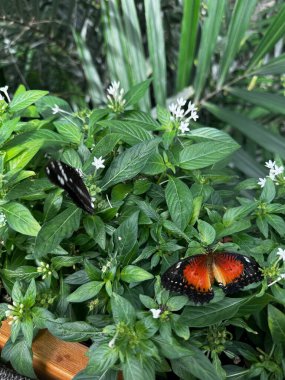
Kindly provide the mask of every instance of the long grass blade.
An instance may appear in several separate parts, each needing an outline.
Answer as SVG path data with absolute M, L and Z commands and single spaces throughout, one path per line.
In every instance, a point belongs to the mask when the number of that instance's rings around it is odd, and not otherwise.
M 229 30 L 226 39 L 226 45 L 222 57 L 220 68 L 218 84 L 218 88 L 220 88 L 224 82 L 228 73 L 230 67 L 240 47 L 246 31 L 248 27 L 251 16 L 255 8 L 256 4 L 256 0 L 250 0 L 246 1 L 242 0 L 237 0 L 235 4 L 232 16 L 230 22 L 229 26 Z
M 207 2 L 208 6 L 208 16 L 205 21 L 202 27 L 202 38 L 199 50 L 198 56 L 197 71 L 194 84 L 195 92 L 195 103 L 199 100 L 201 94 L 204 88 L 206 80 L 208 76 L 210 68 L 211 60 L 216 44 L 217 39 L 221 24 L 224 12 L 225 4 L 225 0 L 211 0 Z
M 277 75 L 284 74 L 285 72 L 285 54 L 283 54 L 279 56 L 270 60 L 269 62 L 264 65 L 260 67 L 255 69 L 252 73 L 254 74 L 267 75 Z
M 246 136 L 268 151 L 279 154 L 282 159 L 285 159 L 285 138 L 279 135 L 274 134 L 267 130 L 260 124 L 256 122 L 241 114 L 235 112 L 231 110 L 225 108 L 219 107 L 213 104 L 205 102 L 203 105 L 210 112 L 218 118 L 228 124 L 229 124 L 241 132 Z
M 280 10 L 276 16 L 272 20 L 269 26 L 257 48 L 249 64 L 248 69 L 249 70 L 255 67 L 265 55 L 267 53 L 272 50 L 275 44 L 284 36 L 285 32 L 285 4 L 283 4 Z
M 268 110 L 273 113 L 285 115 L 285 97 L 275 94 L 265 92 L 257 91 L 248 91 L 243 89 L 237 88 L 226 88 L 230 93 L 244 100 L 264 108 Z
M 161 9 L 160 0 L 144 0 L 146 24 L 147 28 L 147 33 L 148 47 L 153 74 L 153 83 L 155 99 L 157 104 L 161 105 L 165 105 L 166 95 L 166 64 L 165 49 L 163 28 L 162 15 Z
M 139 83 L 147 79 L 147 65 L 144 53 L 142 37 L 138 18 L 134 0 L 122 0 L 122 7 L 124 24 L 125 28 L 126 42 L 129 55 L 131 73 L 131 77 L 132 85 Z M 143 98 L 139 103 L 141 110 L 150 110 L 149 90 Z
M 237 168 L 244 173 L 247 177 L 251 177 L 256 178 L 263 177 L 267 174 L 266 173 L 265 169 L 259 164 L 256 161 L 253 157 L 249 155 L 246 151 L 241 148 L 233 154 L 232 159 L 233 162 L 236 168 Z
M 86 44 L 86 43 L 80 35 L 73 30 L 73 35 L 76 45 L 79 59 L 80 59 L 84 72 L 89 89 L 90 98 L 91 98 L 93 105 L 97 105 L 102 103 L 106 100 L 102 83 L 96 68 L 92 60 L 91 54 Z
M 189 84 L 189 81 L 194 60 L 195 54 L 196 45 L 197 37 L 198 25 L 200 10 L 200 0 L 184 0 L 183 13 L 180 42 L 177 72 L 176 85 L 176 91 L 180 91 Z
M 129 89 L 131 82 L 131 72 L 125 41 L 125 34 L 123 29 L 122 22 L 117 3 L 115 0 L 109 0 L 107 3 L 105 0 L 101 0 L 101 5 L 104 29 L 104 33 L 107 50 L 107 63 L 110 74 L 110 80 L 115 80 L 119 81 L 125 90 Z

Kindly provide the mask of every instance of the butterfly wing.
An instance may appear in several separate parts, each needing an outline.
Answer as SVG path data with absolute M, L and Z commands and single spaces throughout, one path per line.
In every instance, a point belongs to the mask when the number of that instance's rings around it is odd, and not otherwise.
M 61 188 L 65 190 L 77 206 L 89 213 L 92 214 L 94 213 L 94 206 L 92 202 L 91 197 L 80 175 L 76 169 L 60 161 L 51 160 L 46 167 L 46 173 L 50 181 Z
M 169 268 L 162 276 L 162 283 L 165 288 L 171 291 L 187 295 L 190 299 L 196 303 L 202 303 L 209 302 L 214 296 L 211 284 L 212 280 L 211 269 L 207 263 L 207 255 L 194 255 L 178 262 Z
M 219 285 L 223 290 L 227 294 L 231 294 L 248 285 L 252 283 L 260 281 L 262 278 L 262 274 L 261 269 L 258 263 L 252 258 L 239 254 L 224 252 L 219 253 L 215 253 L 213 256 L 213 274 Z

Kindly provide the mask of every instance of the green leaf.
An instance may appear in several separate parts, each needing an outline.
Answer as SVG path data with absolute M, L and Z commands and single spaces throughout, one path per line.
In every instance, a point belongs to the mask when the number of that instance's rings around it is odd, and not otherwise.
M 167 308 L 171 311 L 178 311 L 184 307 L 188 302 L 188 297 L 184 296 L 174 296 L 169 299 L 166 304 Z
M 25 305 L 26 307 L 30 307 L 33 306 L 36 300 L 37 291 L 36 286 L 35 280 L 33 278 L 30 283 L 28 288 L 27 289 L 24 297 Z
M 180 41 L 179 50 L 177 73 L 176 84 L 176 91 L 179 91 L 186 87 L 189 83 L 190 76 L 194 60 L 196 47 L 197 38 L 198 26 L 200 11 L 200 0 L 185 0 L 183 4 L 183 16 L 182 20 Z
M 187 356 L 179 358 L 179 360 L 172 360 L 171 363 L 173 370 L 175 374 L 183 379 L 189 379 L 190 374 L 201 380 L 221 380 L 221 379 L 216 372 L 214 366 L 204 353 L 199 349 L 191 345 L 191 349 L 192 353 L 191 356 Z
M 160 139 L 153 139 L 153 140 L 144 142 L 133 146 L 125 151 L 113 160 L 104 177 L 100 186 L 101 188 L 105 190 L 111 186 L 120 182 L 127 180 L 129 180 L 141 172 L 145 165 L 147 160 L 154 152 L 156 148 L 160 141 Z
M 153 84 L 154 92 L 156 103 L 161 105 L 165 105 L 166 95 L 166 61 L 164 39 L 164 30 L 163 26 L 160 0 L 153 1 L 151 0 L 144 0 L 145 15 L 146 21 L 147 33 L 148 49 L 150 57 L 150 62 L 152 67 L 153 79 Z
M 153 278 L 154 277 L 152 274 L 141 268 L 133 265 L 129 265 L 125 267 L 124 267 L 122 271 L 121 272 L 121 280 L 129 283 L 134 282 L 140 282 L 148 280 Z
M 30 347 L 32 346 L 33 336 L 33 322 L 31 318 L 28 317 L 21 321 L 21 329 L 24 336 L 25 342 L 27 343 L 28 347 Z
M 135 110 L 131 110 L 133 111 L 125 111 L 123 115 L 123 119 L 127 122 L 131 122 L 135 125 L 137 125 L 149 131 L 154 131 L 159 128 L 159 123 L 155 120 L 152 117 L 149 113 L 146 113 L 141 111 Z
M 273 229 L 277 231 L 280 236 L 283 237 L 285 233 L 285 222 L 282 217 L 272 214 L 267 214 L 266 213 L 265 218 L 268 223 Z
M 225 158 L 239 148 L 239 146 L 236 142 L 225 144 L 221 142 L 204 142 L 200 143 L 194 144 L 183 149 L 182 150 L 179 155 L 179 167 L 189 170 L 200 169 L 212 165 Z
M 54 218 L 45 223 L 44 224 L 38 234 L 35 245 L 35 249 L 34 253 L 37 258 L 42 257 L 56 248 L 64 238 L 69 238 L 75 230 L 76 231 L 79 227 L 80 223 L 80 219 L 82 211 L 76 206 L 71 206 L 61 213 Z
M 138 144 L 147 140 L 151 140 L 153 138 L 152 133 L 148 131 L 132 122 L 123 121 L 117 120 L 105 120 L 98 122 L 98 124 L 109 128 L 112 133 L 116 133 L 119 137 L 123 141 L 130 145 Z M 96 147 L 95 150 L 96 152 Z
M 144 53 L 143 43 L 138 16 L 134 0 L 130 0 L 121 2 L 125 32 L 126 43 L 128 48 L 128 56 L 130 63 L 130 67 L 132 79 L 132 83 L 138 83 L 143 81 L 147 76 L 147 62 Z M 149 110 L 150 106 L 149 91 L 148 92 L 148 85 L 145 89 L 145 93 L 142 94 L 143 98 L 139 102 L 140 108 L 144 110 Z M 137 101 L 128 104 L 135 104 Z M 125 96 L 126 100 L 128 92 Z
M 156 302 L 150 297 L 146 295 L 140 294 L 139 297 L 141 302 L 146 308 L 151 309 L 151 308 L 156 309 L 158 306 Z
M 8 341 L 3 350 L 2 354 L 6 360 L 9 360 L 14 369 L 20 374 L 36 380 L 36 376 L 33 369 L 33 357 L 32 350 L 23 339 L 17 343 L 13 345 Z M 8 353 L 8 357 L 6 356 Z
M 183 136 L 186 138 L 188 138 L 195 141 L 202 142 L 206 140 L 207 141 L 208 140 L 212 142 L 222 142 L 225 144 L 236 144 L 236 142 L 229 134 L 217 129 L 210 127 L 203 126 L 202 128 L 199 128 L 192 130 L 188 133 Z
M 242 298 L 226 298 L 221 301 L 217 303 L 213 303 L 203 306 L 198 307 L 196 306 L 186 306 L 183 311 L 181 316 L 181 320 L 190 327 L 206 327 L 211 325 L 217 323 L 221 322 L 222 320 L 229 319 L 235 316 L 239 309 L 248 299 Z
M 58 133 L 63 136 L 66 140 L 68 142 L 76 144 L 79 144 L 82 136 L 80 128 L 77 124 L 79 123 L 75 122 L 70 122 L 73 121 L 71 117 L 70 116 L 70 120 L 62 119 L 55 121 L 54 124 L 56 128 Z
M 214 51 L 223 16 L 224 12 L 225 4 L 225 0 L 212 0 L 207 3 L 208 9 L 208 16 L 202 26 L 202 34 L 201 41 L 199 49 L 198 57 L 197 70 L 194 83 L 195 93 L 195 103 L 199 100 L 206 82 L 210 69 L 211 61 Z
M 154 154 L 150 156 L 150 157 L 147 161 L 145 166 L 142 171 L 144 174 L 151 175 L 156 175 L 165 172 L 167 169 L 167 167 L 164 161 L 162 156 L 158 153 L 154 153 Z
M 270 203 L 275 197 L 276 193 L 276 191 L 274 183 L 270 178 L 267 178 L 266 181 L 265 185 L 260 196 L 260 200 L 264 202 Z
M 285 15 L 285 4 L 283 4 L 276 16 L 273 18 L 271 18 L 268 28 L 259 44 L 250 61 L 248 68 L 248 70 L 254 68 L 265 55 L 267 53 L 273 49 L 276 43 L 284 36 L 285 32 L 285 25 L 284 21 Z
M 258 215 L 256 219 L 256 223 L 258 228 L 262 234 L 263 234 L 265 238 L 268 238 L 268 234 L 269 230 L 267 221 L 266 220 L 265 215 Z
M 256 5 L 256 0 L 250 0 L 245 2 L 244 0 L 236 0 L 233 11 L 231 15 L 230 23 L 228 29 L 225 48 L 223 54 L 221 55 L 222 59 L 221 58 L 218 86 L 220 88 L 224 82 L 228 73 L 229 69 L 232 64 L 235 57 L 240 48 L 241 48 L 242 40 L 248 28 L 251 17 Z
M 132 86 L 130 90 L 125 94 L 124 99 L 126 100 L 125 107 L 136 104 L 145 94 L 147 91 L 150 85 L 151 81 L 151 79 L 148 79 L 134 86 Z
M 62 322 L 61 318 L 57 320 L 51 320 L 50 318 L 46 320 L 46 326 L 52 333 L 55 336 L 62 340 L 75 342 L 79 342 L 90 339 L 94 339 L 96 335 L 97 330 L 92 326 L 84 321 L 68 322 Z
M 79 287 L 72 293 L 67 297 L 67 301 L 70 302 L 74 302 L 78 303 L 79 302 L 83 302 L 92 298 L 96 296 L 100 291 L 104 284 L 104 282 L 95 281 L 91 281 L 91 282 L 84 284 Z
M 97 70 L 93 62 L 91 54 L 89 49 L 87 45 L 82 36 L 78 34 L 75 30 L 72 30 L 74 39 L 76 44 L 78 56 L 80 60 L 86 79 L 89 88 L 89 92 L 92 102 L 94 105 L 103 103 L 101 102 L 106 100 L 104 92 L 103 86 L 101 81 Z
M 14 284 L 12 291 L 12 298 L 14 302 L 18 303 L 22 303 L 23 299 L 23 295 L 21 290 L 20 285 L 18 281 L 17 280 Z
M 89 353 L 89 361 L 87 369 L 87 374 L 92 375 L 90 374 L 94 375 L 103 373 L 105 374 L 107 370 L 111 368 L 115 364 L 118 359 L 118 351 L 115 347 L 113 348 L 109 347 L 107 343 L 105 343 L 100 345 L 94 350 L 91 349 Z
M 278 114 L 285 115 L 285 100 L 284 96 L 269 93 L 265 91 L 250 91 L 238 88 L 226 88 L 230 93 L 246 101 L 261 107 L 269 110 L 270 112 Z M 285 68 L 284 71 L 285 73 Z
M 259 205 L 255 202 L 251 202 L 251 203 L 240 206 L 227 209 L 223 217 L 223 223 L 225 227 L 229 227 L 237 221 L 241 219 L 243 219 L 255 210 L 258 206 Z
M 284 344 L 285 342 L 285 317 L 284 313 L 272 305 L 268 305 L 268 324 L 271 335 L 275 344 L 279 343 Z
M 175 224 L 176 224 L 183 232 L 191 220 L 193 205 L 193 199 L 191 191 L 185 183 L 179 179 L 174 177 L 169 177 L 169 181 L 165 191 L 166 202 L 168 206 L 171 217 Z
M 117 324 L 121 322 L 125 322 L 127 324 L 132 324 L 135 322 L 136 316 L 136 312 L 134 308 L 130 302 L 121 296 L 115 293 L 113 293 L 111 300 L 111 305 L 114 322 Z
M 95 215 L 93 216 L 88 216 L 88 217 L 84 219 L 84 226 L 88 235 L 93 238 L 98 245 L 103 249 L 105 249 L 106 243 L 106 234 L 105 225 L 101 218 L 99 216 Z
M 269 75 L 277 75 L 284 74 L 285 70 L 285 53 L 281 55 L 272 59 L 267 63 L 255 69 L 252 73 L 252 74 Z
M 52 267 L 53 270 L 57 271 L 64 267 L 69 267 L 73 266 L 78 263 L 82 262 L 82 260 L 83 258 L 79 256 L 56 256 L 58 257 L 54 257 L 51 259 Z
M 122 367 L 124 380 L 135 380 L 133 379 L 140 380 L 144 380 L 146 379 L 146 375 L 141 361 L 137 358 L 135 356 L 127 355 L 126 360 L 123 364 Z M 148 375 L 147 379 L 151 380 L 155 380 L 155 377 L 149 377 Z
M 13 230 L 28 236 L 37 236 L 37 235 L 41 228 L 39 224 L 36 220 L 32 215 L 28 208 L 19 203 L 14 202 L 10 202 L 0 207 L 0 208 L 4 213 L 7 219 L 8 224 Z
M 226 108 L 218 107 L 216 105 L 208 103 L 203 103 L 207 110 L 208 110 L 218 118 L 223 121 L 229 124 L 241 132 L 246 136 L 256 143 L 263 147 L 267 150 L 275 154 L 279 154 L 281 158 L 285 159 L 285 138 L 278 135 L 273 134 L 260 124 L 241 114 L 235 112 Z
M 114 237 L 115 235 L 116 241 L 116 245 L 119 253 L 123 255 L 127 255 L 133 248 L 137 241 L 138 233 L 138 218 L 139 212 L 135 212 L 120 225 L 115 232 Z
M 209 224 L 206 222 L 202 220 L 198 220 L 198 229 L 200 237 L 201 242 L 204 244 L 209 245 L 213 243 L 215 239 L 216 235 L 215 229 Z
M 48 91 L 34 90 L 31 90 L 15 95 L 13 99 L 9 104 L 9 108 L 11 112 L 17 112 L 26 108 L 44 96 L 48 94 Z

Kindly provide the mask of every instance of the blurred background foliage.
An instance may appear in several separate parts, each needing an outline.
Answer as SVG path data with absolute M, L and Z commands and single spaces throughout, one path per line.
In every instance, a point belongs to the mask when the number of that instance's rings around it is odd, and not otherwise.
M 153 79 L 151 88 L 139 105 L 142 111 L 151 110 L 157 104 L 165 106 L 178 96 L 194 100 L 200 111 L 200 125 L 196 123 L 193 128 L 205 125 L 227 130 L 243 147 L 234 155 L 232 164 L 239 173 L 252 177 L 264 176 L 263 162 L 275 155 L 285 160 L 284 113 L 285 58 L 284 47 L 285 21 L 285 4 L 283 0 L 207 0 L 120 0 L 69 0 L 0 0 L 1 27 L 0 84 L 7 84 L 12 92 L 22 83 L 29 89 L 45 89 L 69 101 L 75 109 L 100 107 L 105 101 L 105 91 L 111 80 L 119 80 L 125 89 L 148 78 Z

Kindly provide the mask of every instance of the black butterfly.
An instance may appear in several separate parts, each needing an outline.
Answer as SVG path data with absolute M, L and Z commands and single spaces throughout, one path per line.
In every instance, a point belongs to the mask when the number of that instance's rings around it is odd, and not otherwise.
M 94 214 L 94 206 L 92 202 L 91 197 L 80 175 L 80 171 L 61 161 L 52 160 L 48 164 L 45 169 L 48 177 L 50 181 L 61 188 L 65 190 L 72 199 L 75 204 L 90 214 Z

